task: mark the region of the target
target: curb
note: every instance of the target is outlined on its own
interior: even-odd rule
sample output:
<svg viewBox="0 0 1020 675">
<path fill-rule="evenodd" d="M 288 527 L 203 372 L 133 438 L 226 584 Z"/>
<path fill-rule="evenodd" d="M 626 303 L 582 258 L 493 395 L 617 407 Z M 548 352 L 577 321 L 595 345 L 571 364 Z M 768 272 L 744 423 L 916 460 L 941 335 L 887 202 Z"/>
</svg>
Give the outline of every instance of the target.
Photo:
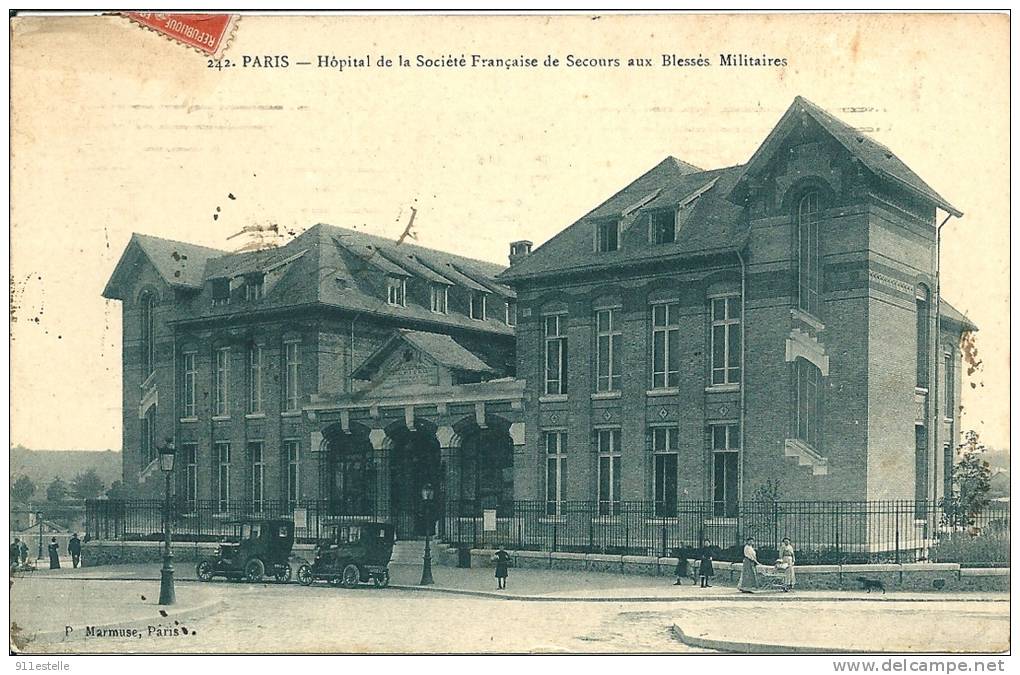
<svg viewBox="0 0 1020 675">
<path fill-rule="evenodd" d="M 185 619 L 203 618 L 214 614 L 226 608 L 225 600 L 219 599 L 200 605 L 179 611 L 167 610 L 167 617 L 155 616 L 163 622 Z M 62 630 L 39 633 L 26 634 L 27 641 L 26 647 L 37 642 L 44 642 L 48 644 L 58 644 L 87 639 L 84 630 L 77 630 L 72 635 L 68 635 Z M 150 618 L 135 618 L 91 626 L 97 629 L 120 628 L 144 628 L 153 624 L 154 619 Z M 31 653 L 26 650 L 17 650 L 21 653 Z"/>
<path fill-rule="evenodd" d="M 684 598 L 661 596 L 623 596 L 619 597 L 599 596 L 590 597 L 576 596 L 513 595 L 484 591 L 423 586 L 390 584 L 389 588 L 406 591 L 413 591 L 526 602 L 629 603 L 657 603 L 716 602 L 744 602 L 748 599 L 743 595 L 705 596 Z M 953 598 L 949 600 L 943 597 L 931 598 L 909 597 L 905 598 L 889 597 L 847 597 L 835 596 L 807 597 L 803 596 L 754 594 L 755 599 L 766 599 L 770 602 L 945 602 L 1010 602 L 1009 597 L 1000 598 Z"/>
<path fill-rule="evenodd" d="M 831 648 L 796 645 L 782 645 L 743 641 L 732 641 L 692 636 L 685 634 L 677 624 L 673 624 L 671 629 L 674 637 L 684 644 L 696 647 L 734 653 L 749 654 L 851 654 L 902 653 L 897 651 L 886 652 L 871 650 Z"/>
</svg>

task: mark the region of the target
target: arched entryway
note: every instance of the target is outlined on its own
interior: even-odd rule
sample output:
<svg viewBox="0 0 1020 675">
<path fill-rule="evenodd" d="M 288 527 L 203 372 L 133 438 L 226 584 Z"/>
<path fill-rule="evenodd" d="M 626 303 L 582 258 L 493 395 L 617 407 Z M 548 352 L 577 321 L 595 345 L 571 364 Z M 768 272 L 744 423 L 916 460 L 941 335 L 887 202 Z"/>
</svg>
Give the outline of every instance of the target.
<svg viewBox="0 0 1020 675">
<path fill-rule="evenodd" d="M 499 516 L 509 516 L 514 497 L 513 454 L 514 445 L 509 432 L 509 423 L 499 417 L 489 416 L 486 420 L 486 427 L 481 429 L 475 421 L 461 423 L 456 429 L 461 440 L 458 454 L 456 494 L 449 495 L 457 500 L 459 515 L 476 516 L 486 509 L 496 509 Z"/>
<path fill-rule="evenodd" d="M 393 424 L 385 430 L 390 440 L 389 462 L 390 482 L 390 516 L 400 538 L 418 537 L 433 532 L 435 520 L 441 519 L 445 511 L 445 472 L 435 426 L 427 422 L 415 420 L 415 429 L 409 429 L 402 423 Z M 427 506 L 422 497 L 422 490 L 427 484 L 432 486 L 434 498 Z"/>
<path fill-rule="evenodd" d="M 344 433 L 339 425 L 332 425 L 323 431 L 324 444 L 320 469 L 320 494 L 326 501 L 330 516 L 375 516 L 377 508 L 377 465 L 367 427 L 356 424 L 350 424 L 350 433 Z"/>
</svg>

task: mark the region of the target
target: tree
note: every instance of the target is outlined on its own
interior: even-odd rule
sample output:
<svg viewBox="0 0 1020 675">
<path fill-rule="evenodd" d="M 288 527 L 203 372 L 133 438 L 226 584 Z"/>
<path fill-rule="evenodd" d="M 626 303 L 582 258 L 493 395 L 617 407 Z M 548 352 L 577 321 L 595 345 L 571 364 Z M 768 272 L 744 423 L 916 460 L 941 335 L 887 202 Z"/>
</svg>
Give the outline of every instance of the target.
<svg viewBox="0 0 1020 675">
<path fill-rule="evenodd" d="M 15 502 L 24 503 L 28 503 L 36 491 L 36 487 L 33 481 L 27 475 L 21 475 L 15 480 L 11 486 L 10 491 L 11 500 Z"/>
<path fill-rule="evenodd" d="M 115 480 L 106 492 L 107 499 L 116 500 L 125 500 L 130 498 L 130 493 L 120 480 Z"/>
<path fill-rule="evenodd" d="M 57 475 L 49 484 L 46 489 L 46 497 L 49 502 L 58 502 L 62 501 L 66 498 L 68 491 L 68 487 L 64 480 Z"/>
<path fill-rule="evenodd" d="M 953 495 L 949 495 L 943 500 L 946 517 L 953 526 L 967 526 L 974 525 L 978 516 L 990 502 L 988 495 L 991 485 L 992 472 L 989 462 L 982 457 L 987 448 L 979 443 L 979 434 L 974 431 L 968 431 L 965 435 L 966 441 L 958 447 L 959 458 L 953 469 L 952 482 Z"/>
<path fill-rule="evenodd" d="M 71 483 L 71 491 L 76 498 L 83 499 L 95 499 L 105 491 L 105 485 L 94 469 L 89 469 L 75 475 Z"/>
</svg>

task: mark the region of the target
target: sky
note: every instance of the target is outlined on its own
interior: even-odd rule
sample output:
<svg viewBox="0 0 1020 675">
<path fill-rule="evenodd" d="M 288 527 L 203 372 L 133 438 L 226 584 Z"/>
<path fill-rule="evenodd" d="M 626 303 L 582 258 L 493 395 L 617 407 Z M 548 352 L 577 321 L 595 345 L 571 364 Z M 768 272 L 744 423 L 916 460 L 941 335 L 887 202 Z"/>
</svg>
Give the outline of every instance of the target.
<svg viewBox="0 0 1020 675">
<path fill-rule="evenodd" d="M 26 18 L 13 21 L 11 64 L 12 443 L 34 448 L 121 449 L 121 325 L 119 304 L 100 295 L 133 231 L 233 250 L 240 241 L 227 238 L 246 226 L 275 224 L 296 233 L 321 221 L 397 238 L 414 206 L 419 244 L 505 264 L 509 241 L 528 238 L 539 245 L 669 154 L 706 169 L 745 163 L 797 94 L 802 95 L 881 141 L 966 215 L 943 228 L 942 295 L 981 327 L 975 341 L 982 366 L 963 383 L 964 429 L 976 429 L 987 444 L 1008 448 L 1009 362 L 1008 18 L 989 15 L 470 17 L 264 17 L 243 15 L 224 56 L 239 65 L 243 56 L 288 56 L 289 68 L 211 68 L 207 57 L 119 17 Z M 425 56 L 558 57 L 557 68 L 379 68 L 378 56 Z M 718 66 L 719 53 L 787 58 L 787 68 L 729 68 Z M 652 68 L 567 67 L 567 55 L 589 58 L 651 58 Z M 371 56 L 371 67 L 318 68 L 319 57 Z M 662 67 L 662 54 L 710 58 L 712 68 Z"/>
</svg>

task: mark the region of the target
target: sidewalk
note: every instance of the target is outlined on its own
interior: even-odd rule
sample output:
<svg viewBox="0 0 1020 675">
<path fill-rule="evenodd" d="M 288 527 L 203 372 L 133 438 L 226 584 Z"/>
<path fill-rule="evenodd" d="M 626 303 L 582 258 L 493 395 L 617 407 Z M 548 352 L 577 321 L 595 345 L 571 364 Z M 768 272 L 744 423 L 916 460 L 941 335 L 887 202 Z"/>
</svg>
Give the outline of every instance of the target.
<svg viewBox="0 0 1020 675">
<path fill-rule="evenodd" d="M 965 592 L 891 592 L 884 594 L 855 591 L 824 590 L 746 594 L 738 593 L 734 587 L 716 585 L 702 590 L 686 579 L 683 586 L 673 586 L 674 578 L 604 573 L 525 569 L 511 569 L 506 590 L 497 590 L 492 568 L 464 569 L 433 565 L 434 586 L 419 586 L 421 564 L 390 564 L 391 587 L 399 590 L 530 601 L 615 602 L 695 602 L 718 601 L 746 602 L 750 600 L 785 602 L 809 601 L 918 602 L 1008 602 L 1009 593 Z M 160 564 L 152 563 L 75 569 L 41 570 L 29 574 L 48 580 L 111 580 L 158 581 Z M 202 586 L 196 579 L 193 564 L 177 564 L 174 578 L 181 582 Z"/>
<path fill-rule="evenodd" d="M 115 582 L 84 574 L 82 569 L 59 569 L 16 574 L 10 592 L 12 648 L 31 652 L 33 642 L 51 643 L 89 638 L 89 629 L 115 629 L 147 632 L 149 627 L 179 629 L 183 620 L 212 614 L 223 608 L 223 602 L 210 590 L 191 587 L 178 604 L 164 607 L 158 605 L 159 585 L 153 579 L 133 580 L 126 573 Z"/>
<path fill-rule="evenodd" d="M 739 653 L 922 653 L 926 652 L 993 653 L 1009 650 L 1009 606 L 1001 603 L 966 604 L 948 600 L 938 605 L 927 605 L 922 608 L 908 605 L 883 606 L 879 614 L 866 604 L 846 603 L 823 613 L 811 605 L 787 605 L 775 612 L 763 612 L 731 603 L 723 606 L 690 608 L 674 619 L 673 633 L 682 642 L 690 646 Z"/>
</svg>

